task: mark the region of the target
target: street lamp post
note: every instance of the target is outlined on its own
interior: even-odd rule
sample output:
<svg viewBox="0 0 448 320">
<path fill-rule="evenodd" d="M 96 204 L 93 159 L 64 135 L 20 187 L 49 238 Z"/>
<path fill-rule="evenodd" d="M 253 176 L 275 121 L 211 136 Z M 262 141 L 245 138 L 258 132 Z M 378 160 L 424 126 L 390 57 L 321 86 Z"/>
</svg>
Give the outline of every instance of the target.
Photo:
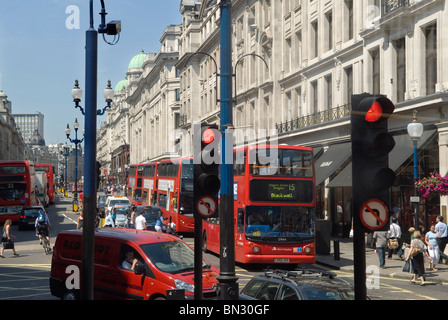
<svg viewBox="0 0 448 320">
<path fill-rule="evenodd" d="M 85 48 L 86 52 L 85 74 L 86 84 L 85 109 L 85 143 L 84 166 L 84 175 L 85 179 L 84 188 L 84 216 L 82 246 L 82 260 L 81 299 L 86 300 L 93 300 L 94 266 L 94 238 L 96 210 L 96 139 L 97 93 L 98 55 L 98 33 L 102 33 L 104 41 L 104 34 L 115 36 L 120 34 L 121 28 L 121 21 L 113 21 L 106 24 L 105 17 L 107 14 L 105 9 L 104 0 L 100 0 L 101 4 L 101 23 L 98 28 L 98 32 L 94 27 L 93 10 L 93 0 L 89 0 L 89 27 L 86 33 L 86 44 Z M 106 99 L 110 98 L 110 90 L 108 90 Z M 105 41 L 109 44 L 115 44 L 116 42 L 112 43 Z M 80 99 L 80 95 L 76 98 Z"/>
<path fill-rule="evenodd" d="M 78 211 L 78 188 L 77 190 L 78 182 L 78 144 L 82 143 L 84 140 L 84 138 L 80 140 L 78 139 L 77 134 L 79 127 L 79 122 L 78 124 L 77 119 L 76 117 L 74 125 L 75 133 L 75 139 L 71 139 L 70 137 L 71 131 L 68 123 L 65 131 L 67 138 L 70 142 L 75 144 L 75 189 L 73 203 L 73 211 L 76 212 Z M 83 132 L 84 134 L 84 129 Z"/>
<path fill-rule="evenodd" d="M 414 147 L 414 196 L 417 197 L 418 195 L 417 188 L 416 184 L 418 180 L 418 166 L 417 151 L 418 143 L 423 133 L 423 125 L 418 122 L 417 116 L 417 112 L 418 111 L 414 110 L 413 115 L 413 121 L 408 124 L 407 128 L 408 134 L 409 134 Z M 418 204 L 420 203 L 414 200 L 414 226 L 417 231 L 419 228 L 419 223 Z"/>
<path fill-rule="evenodd" d="M 67 171 L 68 171 L 67 169 L 68 165 L 67 158 L 69 154 L 69 148 L 67 144 L 65 144 L 64 148 L 63 146 L 64 152 L 61 152 L 65 159 L 64 165 L 65 169 L 64 188 L 64 196 L 67 197 L 67 182 L 68 178 Z"/>
</svg>

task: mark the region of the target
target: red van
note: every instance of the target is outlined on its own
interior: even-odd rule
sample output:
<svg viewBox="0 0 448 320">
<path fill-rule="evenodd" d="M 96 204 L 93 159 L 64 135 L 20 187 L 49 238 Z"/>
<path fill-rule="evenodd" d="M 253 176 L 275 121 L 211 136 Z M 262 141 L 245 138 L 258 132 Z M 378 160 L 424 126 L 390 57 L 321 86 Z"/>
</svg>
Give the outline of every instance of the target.
<svg viewBox="0 0 448 320">
<path fill-rule="evenodd" d="M 95 231 L 94 284 L 94 299 L 142 299 L 147 300 L 160 299 L 166 299 L 167 290 L 176 289 L 184 289 L 186 299 L 194 298 L 194 251 L 183 241 L 176 237 L 163 233 L 130 229 L 103 228 Z M 80 280 L 75 276 L 81 272 L 82 246 L 82 230 L 60 231 L 56 240 L 53 253 L 50 280 L 50 286 L 51 294 L 62 299 L 79 299 Z M 203 262 L 203 295 L 205 299 L 217 297 L 218 269 Z M 137 262 L 130 271 L 130 264 L 124 260 L 133 262 L 135 257 Z M 77 274 L 74 270 L 80 270 Z"/>
</svg>

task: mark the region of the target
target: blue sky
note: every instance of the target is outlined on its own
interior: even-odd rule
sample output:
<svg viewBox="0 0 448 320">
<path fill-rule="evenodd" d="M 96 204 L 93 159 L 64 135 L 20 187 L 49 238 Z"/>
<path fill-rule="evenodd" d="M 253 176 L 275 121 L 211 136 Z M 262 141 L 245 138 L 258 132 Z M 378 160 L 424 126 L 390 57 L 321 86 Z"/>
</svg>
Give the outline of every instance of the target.
<svg viewBox="0 0 448 320">
<path fill-rule="evenodd" d="M 85 32 L 89 26 L 89 0 L 0 0 L 1 13 L 0 18 L 0 89 L 8 96 L 8 100 L 12 101 L 13 113 L 43 113 L 45 117 L 44 137 L 47 144 L 67 141 L 64 131 L 68 122 L 72 129 L 76 117 L 82 128 L 84 124 L 83 117 L 79 109 L 75 109 L 71 93 L 75 79 L 79 79 L 80 87 L 85 91 Z M 180 0 L 104 0 L 107 13 L 106 22 L 113 20 L 122 20 L 122 30 L 119 43 L 113 46 L 105 43 L 100 34 L 98 40 L 98 108 L 102 108 L 106 105 L 104 101 L 103 92 L 110 78 L 113 86 L 125 77 L 129 61 L 142 50 L 157 53 L 160 49 L 160 39 L 164 30 L 168 25 L 181 23 Z M 96 30 L 100 22 L 100 0 L 94 0 L 94 25 Z M 70 5 L 79 8 L 79 29 L 67 27 L 67 20 L 72 27 L 77 16 L 74 11 L 66 10 Z M 104 122 L 105 115 L 97 119 Z M 113 40 L 110 35 L 107 40 Z"/>
</svg>

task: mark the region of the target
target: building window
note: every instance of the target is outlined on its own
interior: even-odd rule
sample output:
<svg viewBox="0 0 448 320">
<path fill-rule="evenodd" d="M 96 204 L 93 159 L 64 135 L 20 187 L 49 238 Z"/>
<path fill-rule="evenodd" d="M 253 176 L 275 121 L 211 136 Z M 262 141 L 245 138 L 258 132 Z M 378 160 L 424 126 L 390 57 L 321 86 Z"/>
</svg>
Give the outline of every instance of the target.
<svg viewBox="0 0 448 320">
<path fill-rule="evenodd" d="M 438 25 L 434 24 L 425 28 L 424 33 L 425 37 L 426 63 L 426 93 L 429 94 L 435 93 L 435 86 L 437 82 L 437 26 Z"/>
<path fill-rule="evenodd" d="M 326 19 L 325 18 L 326 24 L 326 34 L 327 36 L 325 37 L 327 41 L 326 47 L 327 51 L 333 49 L 333 29 L 332 12 L 330 12 L 325 15 Z"/>
<path fill-rule="evenodd" d="M 396 53 L 397 63 L 396 78 L 397 86 L 396 84 L 397 96 L 397 102 L 405 101 L 406 81 L 406 63 L 405 38 L 402 38 L 394 42 Z"/>
<path fill-rule="evenodd" d="M 351 66 L 345 69 L 346 87 L 346 95 L 347 95 L 346 99 L 348 103 L 351 103 L 351 97 L 353 94 L 353 70 Z"/>
<path fill-rule="evenodd" d="M 285 39 L 285 48 L 284 67 L 284 71 L 287 73 L 291 72 L 292 62 L 292 51 L 291 38 L 287 38 L 289 39 Z"/>
<path fill-rule="evenodd" d="M 329 109 L 331 108 L 333 103 L 332 92 L 332 75 L 330 74 L 326 76 L 325 75 L 326 95 L 327 105 L 327 109 Z"/>
<path fill-rule="evenodd" d="M 292 112 L 292 105 L 291 96 L 291 92 L 287 92 L 285 96 L 285 103 L 286 119 L 287 121 L 291 121 L 293 117 Z"/>
<path fill-rule="evenodd" d="M 296 67 L 299 68 L 302 66 L 302 35 L 301 31 L 300 31 L 296 33 L 296 39 L 297 45 L 296 45 L 294 50 L 295 54 L 295 61 L 297 62 Z"/>
<path fill-rule="evenodd" d="M 354 34 L 354 25 L 353 21 L 354 17 L 353 10 L 353 0 L 346 0 L 345 3 L 345 17 L 344 21 L 346 21 L 345 26 L 346 24 L 345 36 L 345 40 L 347 41 L 352 39 Z"/>
<path fill-rule="evenodd" d="M 311 113 L 314 114 L 318 112 L 318 83 L 316 79 L 315 81 L 311 82 L 311 101 L 312 105 L 311 106 L 312 108 Z"/>
<path fill-rule="evenodd" d="M 311 23 L 311 39 L 312 41 L 311 46 L 312 52 L 311 57 L 313 58 L 318 56 L 318 22 L 316 21 Z"/>
<path fill-rule="evenodd" d="M 379 48 L 376 49 L 370 52 L 371 57 L 372 61 L 372 93 L 375 94 L 380 94 L 380 84 L 381 80 L 380 75 L 380 59 Z"/>
<path fill-rule="evenodd" d="M 302 109 L 302 96 L 301 87 L 300 87 L 296 89 L 297 101 L 297 115 L 295 115 L 299 118 L 303 116 Z"/>
</svg>

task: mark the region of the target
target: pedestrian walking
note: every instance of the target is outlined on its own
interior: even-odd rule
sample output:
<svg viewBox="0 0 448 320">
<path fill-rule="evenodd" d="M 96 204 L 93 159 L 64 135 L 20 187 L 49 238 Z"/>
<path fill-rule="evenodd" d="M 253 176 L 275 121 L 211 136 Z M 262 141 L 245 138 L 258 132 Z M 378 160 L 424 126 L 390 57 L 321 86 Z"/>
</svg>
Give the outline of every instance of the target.
<svg viewBox="0 0 448 320">
<path fill-rule="evenodd" d="M 146 230 L 146 220 L 145 215 L 144 217 L 145 211 L 143 210 L 141 210 L 140 214 L 135 220 L 135 226 L 136 230 Z"/>
<path fill-rule="evenodd" d="M 385 267 L 385 253 L 386 255 L 388 237 L 389 237 L 388 231 L 375 231 L 373 235 L 372 240 L 371 246 L 373 247 L 375 244 L 376 252 L 377 254 L 379 259 L 380 269 L 384 269 Z"/>
<path fill-rule="evenodd" d="M 448 241 L 448 230 L 447 226 L 443 221 L 443 216 L 439 215 L 436 219 L 437 223 L 435 226 L 436 233 L 437 235 L 437 240 L 439 248 L 440 262 L 441 263 L 442 263 L 442 259 L 445 259 L 445 264 L 448 264 L 448 257 L 444 252 L 446 246 Z"/>
<path fill-rule="evenodd" d="M 0 256 L 1 258 L 5 258 L 4 254 L 4 250 L 7 249 L 12 249 L 13 251 L 14 256 L 19 256 L 15 249 L 14 243 L 12 239 L 16 237 L 11 233 L 11 227 L 12 223 L 11 219 L 7 219 L 4 224 L 3 230 L 3 234 L 2 238 L 3 246 L 1 250 Z"/>
<path fill-rule="evenodd" d="M 440 257 L 438 244 L 437 239 L 437 233 L 435 230 L 435 226 L 434 224 L 430 226 L 430 231 L 427 232 L 425 236 L 425 242 L 428 248 L 429 255 L 431 258 L 432 262 L 430 262 L 430 269 L 433 271 L 437 271 L 436 267 Z"/>
<path fill-rule="evenodd" d="M 80 213 L 77 220 L 77 229 L 82 229 L 83 227 L 83 210 L 80 210 Z"/>
<path fill-rule="evenodd" d="M 401 241 L 402 233 L 401 228 L 398 224 L 397 222 L 397 218 L 393 217 L 392 222 L 389 229 L 389 233 L 388 248 L 387 247 L 388 255 L 388 259 L 391 259 L 394 252 L 396 251 L 398 256 L 402 260 L 404 260 L 403 256 L 402 258 L 403 253 L 402 244 L 402 239 Z"/>
<path fill-rule="evenodd" d="M 104 227 L 115 227 L 115 222 L 113 218 L 111 213 L 110 213 L 108 209 L 106 209 L 105 212 L 106 216 L 105 220 Z"/>
<path fill-rule="evenodd" d="M 137 213 L 137 208 L 138 207 L 134 206 L 133 205 L 132 210 L 130 217 L 130 228 L 133 229 L 135 228 L 135 221 Z"/>
<path fill-rule="evenodd" d="M 420 280 L 420 284 L 422 287 L 425 283 L 424 274 L 424 256 L 428 256 L 429 260 L 430 258 L 427 253 L 427 249 L 425 245 L 422 240 L 422 235 L 418 230 L 414 232 L 414 238 L 411 242 L 410 249 L 407 257 L 405 258 L 407 262 L 411 257 L 413 261 L 413 265 L 414 273 L 413 277 L 411 280 L 412 283 L 416 283 L 418 277 Z"/>
</svg>

